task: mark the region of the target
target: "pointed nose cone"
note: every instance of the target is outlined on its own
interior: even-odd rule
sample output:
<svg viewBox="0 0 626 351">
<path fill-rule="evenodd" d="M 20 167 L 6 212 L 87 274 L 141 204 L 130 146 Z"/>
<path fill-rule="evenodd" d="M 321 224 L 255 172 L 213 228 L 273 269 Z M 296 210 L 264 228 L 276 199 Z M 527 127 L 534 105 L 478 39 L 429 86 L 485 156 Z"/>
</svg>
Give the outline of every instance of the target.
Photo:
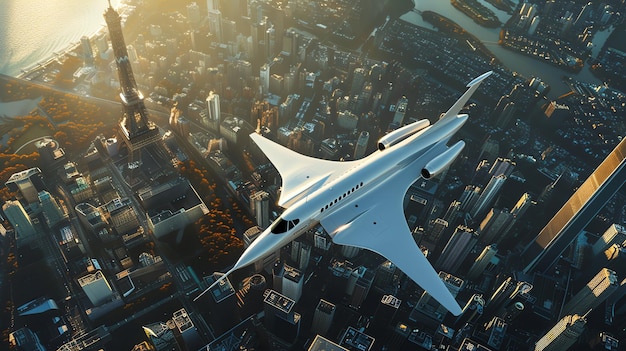
<svg viewBox="0 0 626 351">
<path fill-rule="evenodd" d="M 280 234 L 272 234 L 268 229 L 257 238 L 243 253 L 233 267 L 232 270 L 236 270 L 242 268 L 260 260 L 271 254 L 271 253 L 280 249 L 283 245 L 283 238 L 287 236 L 286 233 Z"/>
</svg>

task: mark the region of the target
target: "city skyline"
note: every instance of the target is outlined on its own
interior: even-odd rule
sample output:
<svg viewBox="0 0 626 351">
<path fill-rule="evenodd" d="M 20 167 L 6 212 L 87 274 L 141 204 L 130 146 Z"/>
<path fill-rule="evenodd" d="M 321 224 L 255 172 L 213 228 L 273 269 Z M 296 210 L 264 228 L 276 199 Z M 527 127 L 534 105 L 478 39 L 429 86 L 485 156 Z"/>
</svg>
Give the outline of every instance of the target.
<svg viewBox="0 0 626 351">
<path fill-rule="evenodd" d="M 378 350 L 449 349 L 521 350 L 534 349 L 575 350 L 618 349 L 626 323 L 624 270 L 620 266 L 626 251 L 621 226 L 626 224 L 626 201 L 621 174 L 626 88 L 622 65 L 626 48 L 617 38 L 624 32 L 623 1 L 517 2 L 332 0 L 323 5 L 307 0 L 187 1 L 175 4 L 159 0 L 150 6 L 139 0 L 104 2 L 107 26 L 38 64 L 28 64 L 12 77 L 0 74 L 0 116 L 4 111 L 0 178 L 4 183 L 0 237 L 2 325 L 10 345 L 19 349 L 75 350 L 92 343 L 101 349 L 260 350 Z M 449 143 L 455 157 L 442 153 L 420 171 L 400 172 L 408 187 L 400 208 L 410 231 L 402 234 L 406 244 L 389 251 L 362 241 L 372 230 L 363 229 L 347 242 L 324 218 L 318 226 L 288 208 L 299 201 L 316 202 L 308 192 L 331 161 L 345 169 L 391 151 L 409 128 L 418 138 L 446 123 L 445 110 L 468 121 Z M 453 298 L 443 305 L 466 308 L 453 315 L 415 281 L 415 274 L 393 254 L 416 244 Z M 391 179 L 359 183 L 317 214 L 339 209 L 353 191 L 357 208 L 367 207 L 357 189 L 375 189 L 378 195 L 368 203 L 382 207 L 366 219 L 386 224 L 389 192 L 380 185 Z M 297 226 L 296 217 L 305 227 L 297 241 L 285 240 L 243 263 L 236 260 L 268 238 L 282 222 Z M 292 157 L 266 156 L 268 144 L 309 160 L 297 168 L 313 167 L 313 180 L 293 181 L 283 170 L 298 164 Z M 486 72 L 493 72 L 471 100 L 468 94 L 454 104 L 468 82 Z M 350 215 L 343 215 L 332 223 L 354 223 Z M 557 222 L 566 229 L 546 232 Z"/>
</svg>

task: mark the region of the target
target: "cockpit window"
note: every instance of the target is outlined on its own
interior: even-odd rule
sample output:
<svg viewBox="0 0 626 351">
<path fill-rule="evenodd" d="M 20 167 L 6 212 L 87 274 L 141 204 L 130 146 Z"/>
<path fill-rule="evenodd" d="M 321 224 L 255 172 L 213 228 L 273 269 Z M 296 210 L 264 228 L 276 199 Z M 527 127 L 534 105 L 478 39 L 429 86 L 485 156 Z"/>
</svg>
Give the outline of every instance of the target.
<svg viewBox="0 0 626 351">
<path fill-rule="evenodd" d="M 281 218 L 279 218 L 279 220 L 274 223 L 271 228 L 271 233 L 276 234 L 280 234 L 284 233 L 293 228 L 299 223 L 299 219 L 295 219 L 293 220 L 287 221 Z"/>
<path fill-rule="evenodd" d="M 284 220 L 280 217 L 279 220 L 275 222 L 272 226 L 271 231 L 271 233 L 276 234 L 281 234 L 287 232 L 288 228 L 288 222 Z"/>
</svg>

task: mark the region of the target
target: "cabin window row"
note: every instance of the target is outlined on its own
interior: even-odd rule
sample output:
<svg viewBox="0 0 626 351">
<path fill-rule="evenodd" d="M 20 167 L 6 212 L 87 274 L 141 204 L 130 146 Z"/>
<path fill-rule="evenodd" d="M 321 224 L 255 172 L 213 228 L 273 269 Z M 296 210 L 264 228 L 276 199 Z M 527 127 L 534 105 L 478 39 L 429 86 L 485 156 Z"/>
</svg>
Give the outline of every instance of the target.
<svg viewBox="0 0 626 351">
<path fill-rule="evenodd" d="M 324 212 L 326 210 L 330 207 L 331 207 L 339 201 L 346 197 L 346 196 L 359 189 L 359 187 L 361 187 L 363 186 L 363 182 L 361 182 L 358 184 L 351 188 L 353 189 L 348 189 L 347 192 L 343 193 L 343 195 L 335 199 L 327 205 L 326 205 L 322 208 L 321 208 L 320 212 Z"/>
</svg>

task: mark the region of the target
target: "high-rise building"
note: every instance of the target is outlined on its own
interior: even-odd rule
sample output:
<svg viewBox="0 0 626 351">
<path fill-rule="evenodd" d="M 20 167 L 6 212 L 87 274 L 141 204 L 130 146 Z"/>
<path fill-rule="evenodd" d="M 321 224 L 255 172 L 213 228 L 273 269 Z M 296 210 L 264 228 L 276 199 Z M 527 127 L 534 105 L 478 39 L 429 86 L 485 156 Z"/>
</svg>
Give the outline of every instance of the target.
<svg viewBox="0 0 626 351">
<path fill-rule="evenodd" d="M 365 69 L 361 67 L 358 67 L 354 69 L 352 77 L 352 82 L 351 91 L 350 89 L 351 94 L 358 94 L 361 90 L 362 89 L 365 82 L 367 73 Z"/>
<path fill-rule="evenodd" d="M 478 186 L 472 185 L 467 185 L 458 201 L 461 203 L 461 211 L 469 211 L 472 209 L 479 197 L 482 189 Z"/>
<path fill-rule="evenodd" d="M 357 140 L 354 153 L 354 159 L 360 159 L 364 157 L 367 151 L 367 148 L 369 140 L 369 132 L 365 131 L 361 131 Z"/>
<path fill-rule="evenodd" d="M 374 282 L 374 286 L 381 291 L 386 291 L 395 287 L 393 283 L 395 274 L 397 269 L 395 265 L 391 261 L 387 260 L 380 264 L 377 269 L 375 278 Z"/>
<path fill-rule="evenodd" d="M 19 201 L 8 200 L 3 204 L 2 209 L 9 222 L 10 222 L 14 229 L 16 234 L 16 239 L 18 246 L 26 243 L 33 239 L 37 233 L 29 216 Z"/>
<path fill-rule="evenodd" d="M 606 300 L 606 298 L 616 290 L 619 286 L 618 278 L 615 271 L 603 268 L 593 279 L 574 296 L 571 299 L 563 308 L 562 313 L 564 315 L 572 315 L 576 314 L 580 315 L 584 314 L 593 309 Z"/>
<path fill-rule="evenodd" d="M 264 323 L 267 329 L 272 333 L 282 339 L 290 343 L 295 341 L 299 335 L 301 318 L 301 315 L 293 310 L 295 303 L 295 301 L 273 290 L 267 290 L 264 294 L 264 310 L 265 314 Z"/>
<path fill-rule="evenodd" d="M 486 244 L 498 243 L 502 237 L 506 235 L 515 217 L 506 209 L 492 208 L 480 224 L 478 232 L 479 232 L 479 240 Z"/>
<path fill-rule="evenodd" d="M 83 55 L 83 62 L 84 66 L 93 66 L 94 62 L 93 50 L 89 39 L 87 36 L 83 36 L 82 38 L 81 36 L 81 46 Z"/>
<path fill-rule="evenodd" d="M 541 338 L 536 342 L 534 350 L 537 351 L 566 351 L 576 342 L 584 330 L 586 323 L 587 323 L 586 316 L 572 315 L 566 315 L 549 331 Z"/>
<path fill-rule="evenodd" d="M 498 157 L 493 163 L 489 171 L 489 176 L 494 177 L 503 174 L 508 177 L 513 173 L 516 163 L 509 159 Z"/>
<path fill-rule="evenodd" d="M 461 225 L 458 226 L 443 250 L 435 265 L 438 269 L 455 274 L 468 255 L 473 249 L 478 239 L 478 234 L 470 228 Z"/>
<path fill-rule="evenodd" d="M 442 219 L 450 223 L 454 226 L 456 223 L 461 214 L 461 206 L 462 206 L 461 202 L 457 200 L 453 200 L 450 204 L 447 210 Z"/>
<path fill-rule="evenodd" d="M 219 95 L 211 91 L 208 96 L 206 100 L 207 104 L 208 117 L 208 121 L 209 125 L 206 126 L 214 132 L 219 132 L 219 125 L 221 121 L 220 99 Z"/>
<path fill-rule="evenodd" d="M 285 264 L 283 269 L 282 280 L 282 294 L 295 301 L 298 302 L 302 294 L 304 283 L 304 277 L 302 272 L 296 268 Z"/>
<path fill-rule="evenodd" d="M 397 127 L 403 126 L 404 122 L 407 108 L 408 104 L 408 99 L 404 96 L 398 100 L 392 122 L 392 124 L 396 124 Z"/>
<path fill-rule="evenodd" d="M 493 311 L 497 310 L 501 306 L 508 300 L 515 289 L 516 283 L 511 276 L 506 278 L 496 290 L 492 295 L 486 302 L 486 307 Z"/>
<path fill-rule="evenodd" d="M 605 251 L 614 244 L 624 244 L 626 241 L 626 228 L 618 224 L 612 224 L 603 234 L 596 242 L 592 247 L 592 256 L 595 257 L 599 255 Z"/>
<path fill-rule="evenodd" d="M 185 349 L 190 350 L 195 350 L 201 348 L 204 344 L 201 339 L 199 334 L 198 329 L 194 324 L 192 319 L 184 308 L 174 312 L 172 316 L 172 319 L 178 333 L 182 338 Z"/>
<path fill-rule="evenodd" d="M 47 190 L 43 181 L 43 177 L 39 168 L 31 168 L 26 170 L 12 174 L 5 184 L 11 192 L 18 191 L 27 203 L 35 203 L 39 201 L 38 197 L 38 193 L 43 190 Z"/>
<path fill-rule="evenodd" d="M 555 263 L 566 248 L 574 241 L 577 236 L 597 214 L 603 206 L 622 186 L 626 177 L 626 140 L 622 140 L 616 147 L 576 191 L 534 239 L 526 247 L 521 256 L 528 262 L 523 272 L 529 273 L 534 271 L 545 272 Z"/>
<path fill-rule="evenodd" d="M 49 227 L 52 227 L 61 221 L 67 218 L 67 214 L 63 210 L 54 197 L 48 192 L 44 190 L 44 191 L 39 192 L 38 196 L 42 209 L 44 216 Z"/>
<path fill-rule="evenodd" d="M 308 266 L 310 258 L 311 250 L 311 246 L 306 242 L 299 240 L 294 240 L 291 244 L 291 259 L 296 265 L 299 270 L 304 271 Z"/>
<path fill-rule="evenodd" d="M 484 311 L 485 301 L 482 295 L 478 294 L 473 294 L 470 298 L 462 310 L 461 314 L 457 318 L 454 324 L 457 328 L 461 327 L 467 323 L 473 324 L 481 317 Z"/>
<path fill-rule="evenodd" d="M 485 326 L 483 334 L 484 334 L 487 341 L 487 345 L 497 350 L 501 348 L 506 332 L 508 326 L 506 322 L 502 319 L 496 316 L 494 316 Z"/>
<path fill-rule="evenodd" d="M 91 302 L 95 307 L 105 302 L 110 299 L 113 295 L 113 291 L 111 287 L 106 278 L 102 272 L 98 270 L 95 273 L 86 275 L 78 279 L 79 284 Z"/>
<path fill-rule="evenodd" d="M 445 219 L 438 218 L 433 221 L 433 223 L 430 228 L 427 236 L 427 240 L 431 242 L 437 244 L 444 236 L 445 238 L 445 233 L 448 229 L 448 223 Z"/>
<path fill-rule="evenodd" d="M 348 351 L 350 350 L 339 345 L 332 341 L 327 339 L 320 335 L 316 335 L 312 343 L 306 351 Z"/>
<path fill-rule="evenodd" d="M 207 11 L 209 11 L 209 12 L 213 10 L 219 10 L 219 4 L 220 0 L 207 0 Z"/>
<path fill-rule="evenodd" d="M 509 126 L 513 118 L 517 111 L 514 100 L 510 102 L 509 103 L 508 102 L 502 111 L 499 115 L 497 121 L 496 126 L 504 130 L 506 130 Z"/>
<path fill-rule="evenodd" d="M 579 276 L 574 280 L 572 285 L 573 291 L 577 290 L 585 285 L 604 268 L 614 271 L 619 279 L 626 277 L 626 246 L 623 244 L 614 244 L 599 254 L 592 257 L 589 263 L 585 264 Z M 613 294 L 612 298 L 616 298 L 617 292 Z"/>
<path fill-rule="evenodd" d="M 362 266 L 352 271 L 352 272 L 347 289 L 349 289 L 351 284 L 354 287 L 351 290 L 351 297 L 349 303 L 353 308 L 359 309 L 361 305 L 367 296 L 369 292 L 373 282 L 375 276 L 375 272 Z M 353 285 L 350 283 L 354 281 Z"/>
<path fill-rule="evenodd" d="M 515 219 L 519 219 L 520 217 L 524 215 L 527 210 L 533 203 L 532 199 L 529 193 L 524 193 L 520 198 L 516 204 L 511 210 L 510 212 L 515 216 Z"/>
<path fill-rule="evenodd" d="M 476 202 L 469 212 L 473 219 L 477 219 L 483 215 L 492 205 L 499 193 L 507 178 L 507 176 L 503 174 L 499 174 L 501 175 L 493 176 L 491 179 L 476 201 Z"/>
<path fill-rule="evenodd" d="M 271 223 L 269 216 L 269 208 L 270 204 L 269 197 L 269 193 L 262 191 L 258 191 L 250 197 L 252 203 L 254 208 L 253 208 L 257 223 L 258 226 L 264 229 L 269 227 Z"/>
<path fill-rule="evenodd" d="M 268 64 L 264 64 L 260 69 L 260 79 L 262 94 L 265 95 L 269 93 L 270 77 L 270 65 Z"/>
<path fill-rule="evenodd" d="M 202 18 L 199 5 L 195 2 L 191 2 L 193 3 L 188 4 L 186 8 L 187 10 L 187 18 L 189 23 L 192 28 L 196 28 L 200 23 L 202 19 Z"/>
<path fill-rule="evenodd" d="M 486 246 L 474 263 L 470 268 L 467 274 L 467 279 L 471 280 L 475 280 L 479 278 L 485 270 L 490 263 L 493 258 L 497 253 L 497 247 L 495 243 L 490 245 Z"/>
<path fill-rule="evenodd" d="M 375 341 L 375 338 L 362 332 L 351 326 L 346 329 L 346 330 L 341 338 L 340 345 L 346 348 L 351 351 L 370 351 L 372 348 Z"/>
<path fill-rule="evenodd" d="M 113 50 L 120 84 L 120 97 L 122 102 L 123 114 L 119 124 L 119 134 L 129 151 L 128 165 L 140 160 L 140 149 L 151 144 L 161 140 L 160 134 L 157 127 L 153 122 L 149 120 L 149 115 L 143 101 L 143 94 L 138 90 L 132 69 L 122 30 L 120 15 L 113 9 L 109 1 L 109 6 L 104 15 L 106 21 Z"/>
<path fill-rule="evenodd" d="M 336 309 L 335 305 L 321 298 L 315 310 L 311 331 L 316 334 L 325 335 L 329 330 L 333 320 Z"/>
<path fill-rule="evenodd" d="M 395 325 L 393 321 L 401 304 L 401 300 L 392 295 L 383 295 L 379 304 L 376 309 L 373 320 L 368 331 L 375 336 L 386 337 L 389 333 L 390 329 Z"/>
<path fill-rule="evenodd" d="M 209 30 L 213 37 L 217 42 L 221 43 L 223 39 L 222 36 L 222 15 L 220 10 L 209 10 L 208 12 Z"/>
</svg>

